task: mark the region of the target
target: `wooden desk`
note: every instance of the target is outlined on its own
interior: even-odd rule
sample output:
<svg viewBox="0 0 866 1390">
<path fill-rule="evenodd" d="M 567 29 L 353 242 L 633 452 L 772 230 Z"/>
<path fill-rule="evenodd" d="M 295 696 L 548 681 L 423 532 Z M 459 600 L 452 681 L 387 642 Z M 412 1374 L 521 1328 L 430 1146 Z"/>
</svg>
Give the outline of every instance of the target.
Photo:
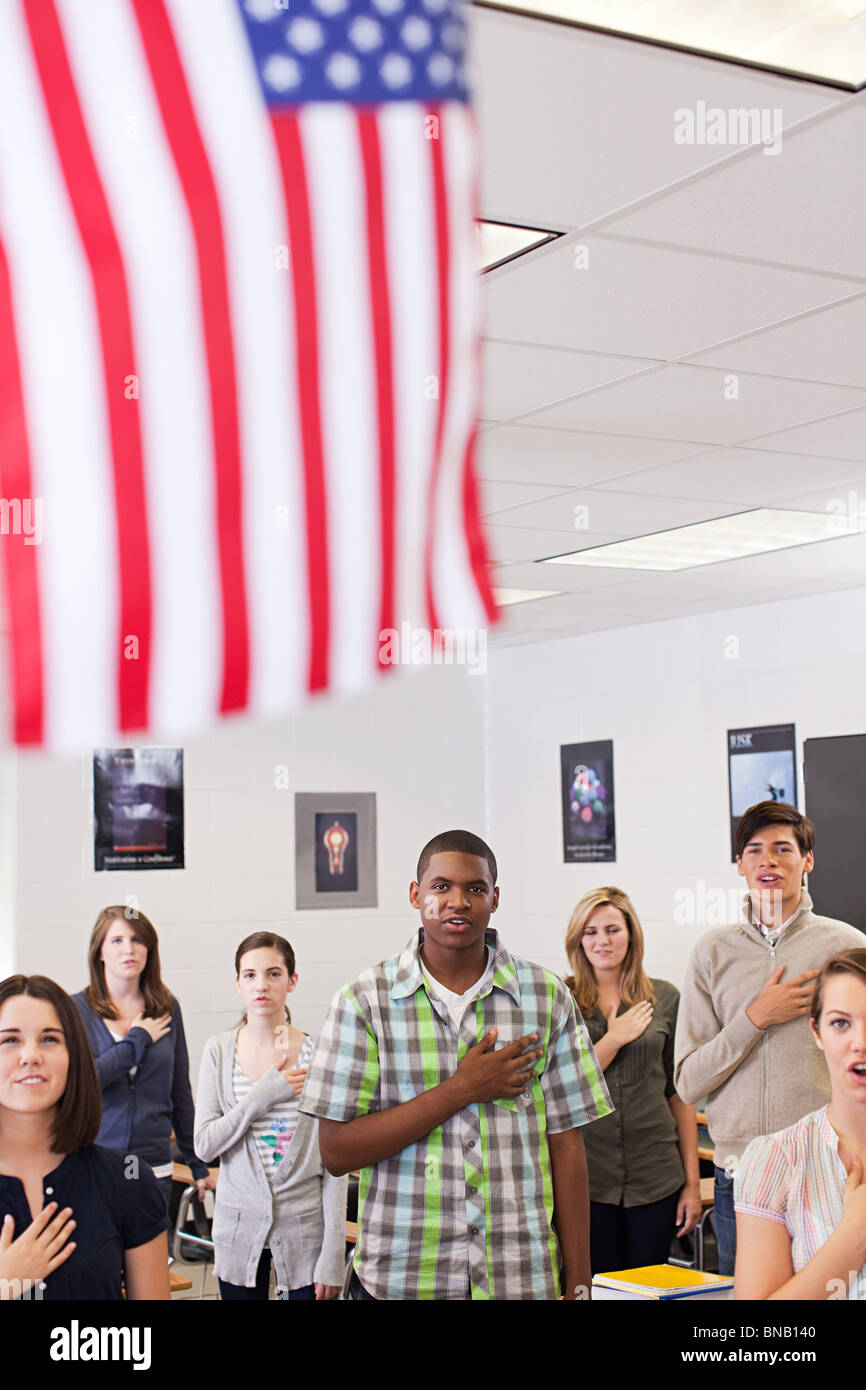
<svg viewBox="0 0 866 1390">
<path fill-rule="evenodd" d="M 192 1287 L 192 1281 L 183 1275 L 170 1271 L 170 1292 L 173 1294 L 177 1292 L 190 1290 Z"/>
<path fill-rule="evenodd" d="M 180 1182 L 186 1186 L 193 1184 L 197 1181 L 193 1176 L 191 1170 L 187 1165 L 175 1161 L 173 1168 L 173 1180 Z M 210 1176 L 217 1176 L 219 1172 L 219 1167 L 213 1167 L 208 1169 Z"/>
</svg>

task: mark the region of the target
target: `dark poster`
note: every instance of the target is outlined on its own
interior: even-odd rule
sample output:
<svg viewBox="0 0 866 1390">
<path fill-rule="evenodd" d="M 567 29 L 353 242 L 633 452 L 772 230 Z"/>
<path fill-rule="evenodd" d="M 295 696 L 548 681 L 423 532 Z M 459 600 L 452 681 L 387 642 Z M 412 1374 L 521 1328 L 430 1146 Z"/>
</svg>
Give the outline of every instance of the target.
<svg viewBox="0 0 866 1390">
<path fill-rule="evenodd" d="M 613 769 L 613 744 L 611 739 L 580 744 L 561 746 L 562 808 L 565 863 L 615 862 L 616 854 Z"/>
<path fill-rule="evenodd" d="M 135 749 L 103 749 L 94 751 L 94 866 L 97 871 L 140 869 L 171 869 L 184 867 L 183 783 L 183 753 L 181 749 L 139 748 Z"/>
</svg>

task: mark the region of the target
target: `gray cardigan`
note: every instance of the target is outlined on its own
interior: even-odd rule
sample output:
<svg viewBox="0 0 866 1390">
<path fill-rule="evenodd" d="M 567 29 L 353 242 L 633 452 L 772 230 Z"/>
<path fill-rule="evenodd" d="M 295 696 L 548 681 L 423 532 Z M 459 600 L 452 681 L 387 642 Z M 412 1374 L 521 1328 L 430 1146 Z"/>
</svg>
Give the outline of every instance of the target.
<svg viewBox="0 0 866 1390">
<path fill-rule="evenodd" d="M 275 1067 L 269 1068 L 240 1105 L 234 1098 L 232 1075 L 237 1028 L 208 1039 L 201 1063 L 195 1113 L 195 1151 L 207 1163 L 220 1156 L 214 1218 L 215 1274 L 229 1284 L 255 1287 L 257 1266 L 264 1246 L 269 1244 L 279 1286 L 292 1289 L 315 1283 L 342 1285 L 345 1269 L 345 1228 L 348 1178 L 333 1178 L 323 1167 L 319 1152 L 317 1119 L 300 1113 L 292 1142 L 279 1166 L 273 1191 L 255 1145 L 250 1123 L 287 1097 L 287 1081 Z"/>
</svg>

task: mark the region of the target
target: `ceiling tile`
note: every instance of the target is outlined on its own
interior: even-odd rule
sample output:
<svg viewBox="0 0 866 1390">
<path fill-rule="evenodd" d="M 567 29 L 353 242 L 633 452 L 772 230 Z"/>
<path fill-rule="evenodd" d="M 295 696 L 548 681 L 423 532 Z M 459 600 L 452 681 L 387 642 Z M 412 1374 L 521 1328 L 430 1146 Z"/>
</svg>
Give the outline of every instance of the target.
<svg viewBox="0 0 866 1390">
<path fill-rule="evenodd" d="M 563 531 L 513 527 L 507 527 L 497 524 L 485 523 L 484 532 L 491 557 L 500 565 L 514 561 L 534 561 L 556 553 L 563 548 Z M 619 539 L 617 535 L 609 535 L 603 538 L 596 537 L 593 543 L 601 544 L 606 540 Z M 579 540 L 575 531 L 575 542 L 567 542 L 575 549 L 579 544 L 588 542 Z"/>
<path fill-rule="evenodd" d="M 530 501 L 540 500 L 563 491 L 563 488 L 549 487 L 532 483 L 517 483 L 486 480 L 482 478 L 479 483 L 481 516 L 488 516 Z"/>
<path fill-rule="evenodd" d="M 719 160 L 718 147 L 674 143 L 675 110 L 704 102 L 726 108 L 782 106 L 786 124 L 822 109 L 845 94 L 749 69 L 630 41 L 470 6 L 468 12 L 473 31 L 475 78 L 481 145 L 482 215 L 488 218 L 557 229 L 581 226 Z"/>
<path fill-rule="evenodd" d="M 606 490 L 722 501 L 749 507 L 798 505 L 788 500 L 812 485 L 818 473 L 826 483 L 824 496 L 846 495 L 850 481 L 858 479 L 864 471 L 860 463 L 835 460 L 819 460 L 813 457 L 747 448 L 720 448 L 708 453 L 608 481 L 605 485 Z M 817 510 L 825 510 L 823 501 Z"/>
<path fill-rule="evenodd" d="M 796 130 L 784 131 L 777 156 L 756 148 L 719 166 L 710 174 L 606 223 L 606 230 L 633 237 L 722 253 L 735 248 L 737 255 L 796 266 L 809 266 L 831 274 L 866 275 L 866 238 L 862 235 L 866 216 L 866 180 L 863 176 L 863 151 L 866 146 L 866 104 L 861 94 L 828 100 L 829 114 Z M 779 101 L 786 126 L 791 124 L 785 101 Z"/>
<path fill-rule="evenodd" d="M 866 387 L 866 292 L 860 292 L 857 296 L 842 303 L 767 330 L 692 359 L 694 363 L 745 372 L 766 373 L 812 381 L 831 382 L 842 385 Z"/>
<path fill-rule="evenodd" d="M 531 527 L 558 539 L 558 546 L 547 555 L 604 544 L 611 535 L 618 538 L 647 534 L 673 526 L 685 525 L 729 514 L 731 509 L 725 505 L 687 499 L 654 497 L 635 493 L 617 493 L 596 488 L 560 494 L 556 497 L 518 507 L 497 515 L 497 529 Z"/>
<path fill-rule="evenodd" d="M 711 349 L 723 341 L 850 295 L 850 282 L 826 276 L 781 269 L 715 256 L 695 254 L 603 236 L 588 236 L 579 243 L 587 248 L 588 264 L 576 269 L 574 238 L 560 239 L 525 259 L 507 274 L 498 272 L 484 280 L 487 329 L 489 337 L 667 361 Z"/>
<path fill-rule="evenodd" d="M 866 409 L 860 409 L 778 433 L 766 435 L 760 442 L 761 447 L 775 451 L 789 451 L 795 453 L 813 453 L 822 457 L 866 461 Z"/>
<path fill-rule="evenodd" d="M 655 364 L 647 359 L 603 356 L 589 353 L 579 353 L 527 344 L 486 341 L 484 345 L 484 389 L 483 410 L 484 418 L 502 420 L 511 418 L 604 383 L 624 378 Z"/>
<path fill-rule="evenodd" d="M 802 383 L 691 366 L 670 366 L 545 410 L 532 417 L 540 423 L 602 431 L 618 427 L 632 434 L 725 443 L 740 441 L 862 404 L 866 409 L 866 393 L 849 388 Z"/>
<path fill-rule="evenodd" d="M 708 446 L 696 441 L 645 439 L 617 434 L 584 433 L 520 425 L 503 425 L 487 431 L 479 442 L 477 468 L 481 478 L 572 487 L 601 483 L 620 475 L 630 475 L 640 470 L 707 450 Z"/>
</svg>

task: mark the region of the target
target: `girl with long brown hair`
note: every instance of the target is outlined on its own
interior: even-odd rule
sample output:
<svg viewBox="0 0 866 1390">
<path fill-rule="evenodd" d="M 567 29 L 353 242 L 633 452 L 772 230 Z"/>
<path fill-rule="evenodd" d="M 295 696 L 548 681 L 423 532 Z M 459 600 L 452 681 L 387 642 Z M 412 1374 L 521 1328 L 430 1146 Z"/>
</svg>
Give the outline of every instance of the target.
<svg viewBox="0 0 866 1390">
<path fill-rule="evenodd" d="M 173 1164 L 170 1139 L 172 1131 L 198 1185 L 200 1198 L 215 1183 L 193 1148 L 194 1106 L 190 1087 L 188 1054 L 179 1004 L 162 981 L 157 934 L 150 920 L 136 908 L 115 905 L 104 909 L 97 918 L 91 936 L 88 956 L 90 985 L 74 997 L 90 1043 L 102 1092 L 102 1120 L 98 1142 L 135 1155 L 149 1164 L 161 1184 L 168 1207 L 171 1191 Z"/>
<path fill-rule="evenodd" d="M 317 1120 L 298 1111 L 298 1099 L 314 1048 L 310 1037 L 292 1025 L 286 1001 L 298 982 L 291 943 L 275 933 L 259 931 L 242 940 L 235 957 L 237 988 L 245 1007 L 241 1024 L 208 1040 L 202 1059 L 195 1114 L 195 1141 L 199 1153 L 209 1161 L 221 1158 L 213 1227 L 215 1266 L 222 1298 L 227 1301 L 268 1301 L 272 1265 L 279 1299 L 298 1301 L 324 1300 L 338 1296 L 344 1274 L 347 1180 L 325 1172 L 319 1150 Z"/>
<path fill-rule="evenodd" d="M 578 902 L 570 919 L 565 946 L 573 974 L 566 979 L 586 1024 L 616 1110 L 584 1129 L 590 1184 L 590 1243 L 593 1274 L 667 1262 L 674 1233 L 682 1236 L 694 1228 L 701 1210 L 695 1109 L 679 1100 L 673 1085 L 673 1048 L 679 993 L 668 981 L 648 978 L 643 967 L 644 937 L 635 908 L 623 890 L 610 886 L 590 891 Z"/>
</svg>

